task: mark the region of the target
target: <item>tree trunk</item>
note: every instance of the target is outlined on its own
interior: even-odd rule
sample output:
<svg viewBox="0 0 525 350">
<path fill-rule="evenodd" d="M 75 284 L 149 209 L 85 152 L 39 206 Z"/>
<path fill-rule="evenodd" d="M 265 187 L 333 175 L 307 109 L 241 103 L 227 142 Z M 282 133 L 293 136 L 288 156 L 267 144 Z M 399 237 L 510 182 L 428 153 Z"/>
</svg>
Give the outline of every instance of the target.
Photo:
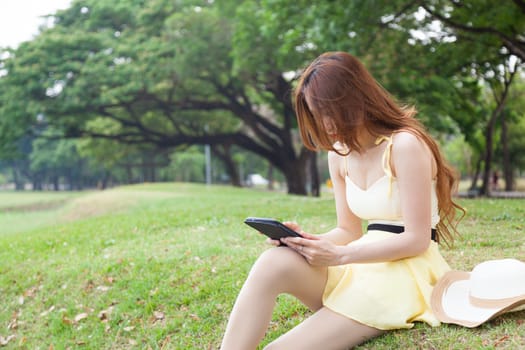
<svg viewBox="0 0 525 350">
<path fill-rule="evenodd" d="M 24 190 L 24 184 L 22 179 L 17 168 L 16 164 L 14 164 L 12 170 L 13 176 L 13 180 L 15 184 L 15 190 L 19 191 Z"/>
<path fill-rule="evenodd" d="M 485 130 L 485 137 L 486 143 L 485 148 L 484 163 L 484 167 L 482 181 L 482 185 L 480 189 L 480 195 L 486 196 L 490 195 L 490 185 L 492 165 L 493 151 L 493 136 L 495 124 L 499 113 L 499 106 L 493 112 Z"/>
<path fill-rule="evenodd" d="M 103 175 L 101 179 L 98 181 L 97 185 L 97 189 L 102 190 L 108 189 L 107 188 L 110 177 L 111 176 L 109 171 L 105 170 Z"/>
<path fill-rule="evenodd" d="M 476 168 L 472 178 L 472 181 L 469 190 L 471 192 L 478 192 L 477 183 L 478 182 L 481 170 L 482 158 L 481 160 L 481 156 L 476 163 Z"/>
<path fill-rule="evenodd" d="M 284 174 L 286 180 L 289 194 L 302 195 L 307 195 L 306 184 L 304 173 L 296 171 L 292 171 Z"/>
<path fill-rule="evenodd" d="M 317 152 L 311 151 L 303 147 L 302 147 L 298 156 L 287 160 L 285 164 L 289 165 L 284 169 L 280 169 L 285 175 L 289 194 L 320 196 L 320 177 L 317 162 Z"/>
<path fill-rule="evenodd" d="M 231 154 L 231 149 L 230 145 L 217 145 L 211 148 L 214 155 L 218 157 L 222 162 L 229 177 L 231 185 L 238 187 L 242 187 L 241 179 L 239 173 L 238 168 Z"/>
<path fill-rule="evenodd" d="M 142 156 L 142 162 L 140 166 L 141 167 L 142 175 L 142 182 L 145 183 L 154 183 L 156 180 L 156 171 L 155 158 L 153 154 L 144 153 Z"/>
<path fill-rule="evenodd" d="M 132 168 L 130 164 L 126 162 L 125 167 L 127 178 L 127 184 L 131 184 L 133 183 L 133 179 Z"/>
<path fill-rule="evenodd" d="M 513 191 L 514 189 L 513 168 L 510 159 L 510 155 L 508 145 L 508 129 L 507 122 L 505 117 L 505 113 L 502 113 L 501 118 L 501 127 L 502 125 L 501 133 L 503 157 L 503 175 L 505 183 L 504 191 Z"/>
<path fill-rule="evenodd" d="M 317 162 L 317 153 L 315 152 L 311 152 L 311 155 L 309 161 L 310 184 L 311 190 L 310 192 L 312 196 L 319 197 L 320 195 L 320 179 L 318 167 Z"/>
<path fill-rule="evenodd" d="M 492 163 L 493 149 L 493 133 L 497 119 L 502 113 L 504 109 L 509 90 L 516 72 L 516 70 L 510 72 L 508 77 L 506 77 L 503 86 L 503 90 L 499 96 L 496 93 L 495 87 L 491 87 L 497 104 L 495 110 L 493 111 L 488 123 L 485 134 L 486 138 L 486 143 L 485 164 L 483 178 L 483 182 L 481 190 L 482 195 L 490 195 L 490 176 Z"/>
<path fill-rule="evenodd" d="M 268 169 L 267 175 L 268 183 L 268 190 L 274 190 L 274 175 L 273 177 L 274 168 L 272 164 L 270 162 Z"/>
<path fill-rule="evenodd" d="M 298 157 L 295 161 L 287 163 L 287 166 L 283 169 L 281 169 L 286 180 L 287 187 L 287 191 L 289 194 L 302 195 L 308 195 L 306 177 L 306 169 L 308 162 L 309 157 L 302 156 L 304 157 Z"/>
<path fill-rule="evenodd" d="M 39 176 L 37 174 L 33 180 L 33 191 L 43 191 L 42 182 Z"/>
</svg>

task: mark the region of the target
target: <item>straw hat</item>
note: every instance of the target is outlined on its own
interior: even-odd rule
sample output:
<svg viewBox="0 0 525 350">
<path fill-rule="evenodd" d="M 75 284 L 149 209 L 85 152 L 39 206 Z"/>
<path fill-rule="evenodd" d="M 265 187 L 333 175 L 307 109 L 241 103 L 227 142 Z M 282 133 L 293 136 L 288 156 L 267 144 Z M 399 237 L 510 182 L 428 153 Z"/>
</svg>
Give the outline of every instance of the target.
<svg viewBox="0 0 525 350">
<path fill-rule="evenodd" d="M 443 323 L 452 323 L 468 327 L 475 327 L 503 313 L 525 309 L 525 263 L 515 259 L 502 259 L 485 261 L 475 266 L 472 272 L 456 271 L 449 271 L 439 279 L 433 290 L 431 298 L 431 306 L 437 318 Z"/>
</svg>

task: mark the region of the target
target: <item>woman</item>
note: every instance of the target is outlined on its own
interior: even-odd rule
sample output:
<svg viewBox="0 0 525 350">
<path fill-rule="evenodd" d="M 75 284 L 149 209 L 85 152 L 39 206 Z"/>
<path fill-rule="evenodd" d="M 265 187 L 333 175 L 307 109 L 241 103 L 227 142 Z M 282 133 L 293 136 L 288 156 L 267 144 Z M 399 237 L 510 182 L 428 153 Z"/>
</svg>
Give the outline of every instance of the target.
<svg viewBox="0 0 525 350">
<path fill-rule="evenodd" d="M 433 285 L 450 268 L 438 251 L 438 242 L 452 242 L 458 211 L 464 210 L 451 199 L 456 182 L 453 171 L 445 162 L 435 142 L 415 118 L 415 109 L 398 106 L 393 99 L 372 77 L 356 58 L 344 52 L 324 53 L 311 63 L 303 73 L 295 90 L 295 107 L 302 139 L 306 147 L 313 150 L 327 150 L 336 207 L 337 227 L 324 234 L 314 235 L 302 231 L 296 223 L 286 223 L 304 238 L 287 238 L 282 241 L 288 247 L 275 247 L 264 252 L 255 263 L 235 303 L 220 350 L 255 349 L 263 337 L 270 321 L 277 296 L 282 293 L 293 294 L 314 312 L 310 317 L 268 345 L 266 349 L 348 349 L 382 333 L 387 330 L 412 327 L 414 321 L 422 321 L 434 326 L 439 324 L 430 307 L 430 297 Z M 363 235 L 362 220 L 368 221 L 367 233 Z M 282 242 L 271 241 L 275 246 Z"/>
</svg>

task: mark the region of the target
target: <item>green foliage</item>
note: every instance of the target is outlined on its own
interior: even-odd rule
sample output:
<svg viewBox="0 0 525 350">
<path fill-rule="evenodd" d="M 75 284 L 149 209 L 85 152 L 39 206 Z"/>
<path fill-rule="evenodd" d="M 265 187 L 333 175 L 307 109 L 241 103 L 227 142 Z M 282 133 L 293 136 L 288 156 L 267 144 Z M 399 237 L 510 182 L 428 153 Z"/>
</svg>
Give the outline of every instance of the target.
<svg viewBox="0 0 525 350">
<path fill-rule="evenodd" d="M 16 123 L 26 127 L 33 126 L 36 114 L 44 122 L 59 130 L 67 137 L 91 137 L 112 139 L 121 143 L 150 145 L 167 150 L 181 145 L 212 144 L 229 147 L 233 144 L 266 158 L 282 171 L 290 168 L 290 163 L 299 162 L 291 137 L 292 118 L 291 103 L 285 93 L 289 90 L 279 71 L 264 81 L 232 77 L 232 19 L 221 15 L 217 7 L 206 1 L 185 1 L 175 2 L 164 0 L 145 2 L 121 0 L 116 3 L 93 1 L 73 4 L 71 8 L 57 13 L 57 25 L 44 31 L 33 41 L 21 46 L 19 50 L 5 61 L 6 75 L 2 82 L 13 88 L 8 92 L 10 101 L 29 101 L 36 107 L 30 111 L 21 105 L 13 106 L 9 118 L 0 123 L 6 125 L 6 131 Z M 25 119 L 15 118 L 15 108 L 26 114 Z M 304 191 L 305 185 L 298 184 L 299 191 Z M 260 106 L 262 100 L 270 107 Z M 291 181 L 293 173 L 286 177 Z M 300 162 L 295 171 L 302 167 Z M 103 124 L 112 126 L 105 129 Z"/>
<path fill-rule="evenodd" d="M 52 182 L 54 178 L 58 183 L 58 177 L 65 173 L 69 173 L 73 177 L 80 178 L 81 163 L 76 146 L 76 141 L 72 140 L 59 140 L 45 138 L 51 136 L 49 133 L 45 133 L 41 138 L 37 138 L 33 142 L 32 152 L 29 157 L 30 163 L 30 170 L 34 173 L 38 174 L 40 181 L 47 181 Z"/>
<path fill-rule="evenodd" d="M 174 180 L 180 182 L 205 182 L 205 159 L 204 152 L 199 148 L 194 146 L 182 152 L 175 152 L 171 155 L 170 170 L 173 174 Z"/>
<path fill-rule="evenodd" d="M 519 39 L 525 28 L 525 8 L 518 2 L 505 2 L 497 4 L 489 0 L 472 0 L 460 3 L 448 0 L 441 0 L 437 1 L 424 1 L 422 5 L 427 11 L 432 13 L 431 19 L 439 19 L 445 23 L 444 33 L 449 36 L 454 36 L 457 40 L 472 44 L 472 52 L 476 52 L 480 48 L 484 48 L 486 54 L 496 54 L 502 47 L 506 48 L 500 52 L 504 55 L 514 54 L 524 60 L 523 44 Z"/>
<path fill-rule="evenodd" d="M 446 141 L 442 146 L 443 153 L 445 154 L 445 157 L 450 163 L 460 174 L 462 178 L 473 175 L 475 164 L 473 164 L 473 160 L 474 161 L 471 149 L 465 141 L 463 137 L 456 137 Z"/>
<path fill-rule="evenodd" d="M 525 24 L 523 8 L 516 2 L 495 3 L 487 0 L 369 1 L 323 2 L 276 0 L 211 1 L 195 0 L 88 0 L 73 2 L 70 7 L 55 14 L 55 25 L 44 29 L 35 39 L 6 54 L 0 52 L 0 158 L 16 157 L 18 140 L 46 124 L 67 136 L 106 139 L 93 149 L 116 144 L 148 145 L 170 151 L 179 146 L 213 144 L 228 148 L 232 146 L 257 154 L 283 173 L 291 189 L 305 176 L 294 176 L 305 171 L 305 152 L 293 137 L 296 126 L 290 95 L 294 82 L 303 66 L 323 51 L 341 50 L 351 52 L 362 59 L 377 79 L 403 103 L 416 104 L 419 117 L 435 136 L 461 133 L 477 158 L 486 153 L 485 131 L 495 104 L 492 93 L 499 97 L 510 68 L 521 71 L 523 67 L 523 33 Z M 117 153 L 105 156 L 100 151 L 92 150 L 106 168 L 115 162 L 123 147 Z M 300 183 L 294 191 L 304 193 L 305 184 Z"/>
<path fill-rule="evenodd" d="M 525 149 L 525 138 L 522 136 L 525 135 L 525 101 L 522 97 L 525 93 L 525 79 L 519 76 L 510 95 L 507 109 L 504 110 L 504 117 L 508 124 L 508 144 L 510 161 L 515 170 L 523 171 L 525 168 L 525 152 L 522 151 Z M 496 154 L 501 156 L 502 148 L 500 144 Z"/>
<path fill-rule="evenodd" d="M 54 124 L 71 137 L 90 131 L 85 124 L 97 117 L 109 117 L 121 125 L 120 133 L 127 135 L 127 139 L 131 141 L 144 139 L 143 133 L 148 131 L 155 135 L 165 130 L 169 131 L 174 129 L 173 121 L 167 124 L 165 113 L 171 118 L 173 113 L 169 104 L 173 89 L 173 72 L 172 61 L 174 53 L 161 28 L 149 37 L 144 17 L 155 13 L 155 20 L 168 17 L 174 10 L 173 6 L 164 9 L 166 2 L 159 8 L 160 1 L 150 3 L 151 8 L 143 8 L 142 2 L 132 1 L 106 2 L 92 1 L 74 5 L 69 9 L 59 13 L 56 26 L 43 32 L 36 40 L 20 47 L 15 56 L 6 61 L 6 84 L 26 87 L 20 91 L 14 91 L 10 99 L 33 101 L 39 106 L 37 112 L 43 114 L 48 122 Z M 149 22 L 148 26 L 159 26 L 156 22 Z M 20 83 L 33 81 L 35 86 Z M 167 12 L 159 13 L 160 8 Z"/>
<path fill-rule="evenodd" d="M 525 169 L 525 154 L 523 151 L 525 148 L 525 140 L 523 136 L 525 133 L 525 114 L 523 114 L 516 120 L 511 122 L 509 126 L 509 144 L 508 144 L 510 156 L 510 160 L 512 164 L 514 169 L 522 171 Z"/>
</svg>

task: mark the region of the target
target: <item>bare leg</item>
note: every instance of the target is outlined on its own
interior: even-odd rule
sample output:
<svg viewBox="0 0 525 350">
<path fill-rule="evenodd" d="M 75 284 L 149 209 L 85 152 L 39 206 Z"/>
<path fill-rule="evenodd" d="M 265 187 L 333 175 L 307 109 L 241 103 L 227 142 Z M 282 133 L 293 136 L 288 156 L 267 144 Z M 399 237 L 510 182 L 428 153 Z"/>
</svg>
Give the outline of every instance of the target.
<svg viewBox="0 0 525 350">
<path fill-rule="evenodd" d="M 276 298 L 280 293 L 290 293 L 299 299 L 312 310 L 319 310 L 322 306 L 322 294 L 326 283 L 327 273 L 326 268 L 310 266 L 304 258 L 292 250 L 284 247 L 270 249 L 264 252 L 255 263 L 237 298 L 231 314 L 221 346 L 221 350 L 243 349 L 241 350 L 255 349 L 264 336 L 271 318 Z"/>
<path fill-rule="evenodd" d="M 266 347 L 265 350 L 291 349 L 300 349 L 304 350 L 313 349 L 333 350 L 340 349 L 349 349 L 383 333 L 383 331 L 365 325 L 343 316 L 323 307 L 313 315 L 288 332 L 277 339 Z"/>
</svg>

